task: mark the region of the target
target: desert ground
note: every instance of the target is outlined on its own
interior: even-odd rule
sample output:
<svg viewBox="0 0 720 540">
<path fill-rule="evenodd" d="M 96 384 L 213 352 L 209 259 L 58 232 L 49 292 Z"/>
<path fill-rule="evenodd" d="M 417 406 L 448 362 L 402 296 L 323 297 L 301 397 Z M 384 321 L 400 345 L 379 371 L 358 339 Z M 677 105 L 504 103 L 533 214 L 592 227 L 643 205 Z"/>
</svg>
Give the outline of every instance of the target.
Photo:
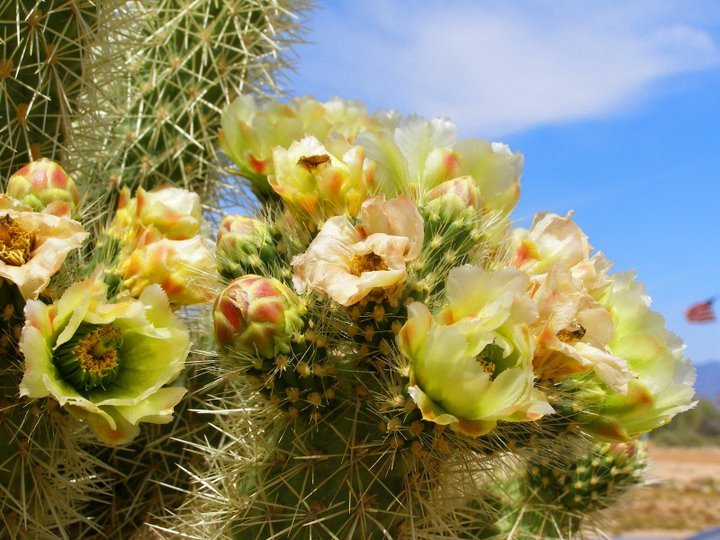
<svg viewBox="0 0 720 540">
<path fill-rule="evenodd" d="M 700 531 L 720 526 L 720 447 L 682 448 L 673 448 L 650 446 L 649 451 L 650 469 L 648 473 L 649 485 L 635 490 L 615 508 L 607 513 L 611 531 L 625 538 L 685 538 Z"/>
</svg>

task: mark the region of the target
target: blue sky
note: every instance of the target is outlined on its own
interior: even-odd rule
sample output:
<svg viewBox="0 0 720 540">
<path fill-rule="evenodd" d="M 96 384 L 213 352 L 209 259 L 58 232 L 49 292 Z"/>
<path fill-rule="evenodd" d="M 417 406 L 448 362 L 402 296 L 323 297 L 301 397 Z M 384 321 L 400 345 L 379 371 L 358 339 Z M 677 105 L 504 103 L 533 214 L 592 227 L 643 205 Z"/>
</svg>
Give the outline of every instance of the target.
<svg viewBox="0 0 720 540">
<path fill-rule="evenodd" d="M 697 363 L 720 358 L 720 323 L 692 325 L 683 321 L 685 307 L 720 291 L 720 1 L 508 1 L 324 1 L 309 18 L 308 44 L 297 46 L 297 73 L 290 78 L 290 94 L 361 99 L 370 108 L 395 109 L 428 117 L 447 116 L 457 123 L 462 137 L 483 137 L 501 141 L 526 154 L 521 199 L 514 216 L 520 226 L 528 226 L 534 213 L 543 209 L 561 213 L 571 210 L 593 245 L 615 262 L 614 270 L 636 270 L 654 301 L 653 307 L 666 317 L 668 327 L 686 340 L 688 356 Z"/>
</svg>

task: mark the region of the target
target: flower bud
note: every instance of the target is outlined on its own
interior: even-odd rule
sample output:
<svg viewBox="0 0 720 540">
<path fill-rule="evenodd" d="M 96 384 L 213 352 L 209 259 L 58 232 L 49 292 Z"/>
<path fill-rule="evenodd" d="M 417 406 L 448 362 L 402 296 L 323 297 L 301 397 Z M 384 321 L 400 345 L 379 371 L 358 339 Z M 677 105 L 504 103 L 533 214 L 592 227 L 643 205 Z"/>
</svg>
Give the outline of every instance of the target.
<svg viewBox="0 0 720 540">
<path fill-rule="evenodd" d="M 267 224 L 259 220 L 244 216 L 234 215 L 229 215 L 224 217 L 218 231 L 217 244 L 218 269 L 221 274 L 231 279 L 254 271 L 259 272 L 271 261 L 277 257 L 277 251 Z"/>
<path fill-rule="evenodd" d="M 236 279 L 229 283 L 216 299 L 213 311 L 215 335 L 218 344 L 224 349 L 269 359 L 274 357 L 278 354 L 290 352 L 290 341 L 293 334 L 300 331 L 303 325 L 302 316 L 305 310 L 296 295 L 286 286 L 278 280 L 250 274 Z"/>
<path fill-rule="evenodd" d="M 74 182 L 59 164 L 44 158 L 42 158 L 23 167 L 9 178 L 6 191 L 9 196 L 26 204 L 36 211 L 41 211 L 61 217 L 69 218 L 74 213 L 79 203 L 79 195 Z"/>
<path fill-rule="evenodd" d="M 145 245 L 140 245 L 121 262 L 118 270 L 133 297 L 138 297 L 146 287 L 152 284 L 160 284 L 174 307 L 202 303 L 211 299 L 214 293 L 215 262 L 211 251 L 205 246 L 201 237 L 197 236 L 188 240 L 175 240 L 161 239 Z"/>
<path fill-rule="evenodd" d="M 442 183 L 433 189 L 428 194 L 425 209 L 431 211 L 435 212 L 445 221 L 450 222 L 467 212 L 475 214 L 479 213 L 482 209 L 482 202 L 481 193 L 479 188 L 470 176 L 463 176 Z"/>
<path fill-rule="evenodd" d="M 136 210 L 139 221 L 146 227 L 153 226 L 171 240 L 182 240 L 191 238 L 200 232 L 201 212 L 200 198 L 197 194 L 184 189 L 173 187 L 162 187 L 149 191 L 139 188 L 136 194 L 137 205 Z"/>
</svg>

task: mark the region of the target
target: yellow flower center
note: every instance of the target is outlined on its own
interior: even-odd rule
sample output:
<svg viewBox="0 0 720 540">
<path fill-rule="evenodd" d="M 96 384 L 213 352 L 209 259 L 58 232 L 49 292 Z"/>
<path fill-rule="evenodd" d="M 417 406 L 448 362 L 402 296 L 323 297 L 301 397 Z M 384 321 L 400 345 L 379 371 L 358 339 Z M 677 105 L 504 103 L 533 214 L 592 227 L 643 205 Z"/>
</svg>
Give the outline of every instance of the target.
<svg viewBox="0 0 720 540">
<path fill-rule="evenodd" d="M 73 351 L 77 360 L 80 364 L 82 370 L 94 375 L 103 375 L 118 366 L 118 358 L 117 351 L 113 346 L 122 339 L 122 335 L 118 329 L 110 325 L 103 325 L 79 341 L 74 348 Z"/>
<path fill-rule="evenodd" d="M 349 265 L 349 272 L 356 276 L 360 276 L 363 272 L 378 271 L 384 271 L 389 269 L 381 257 L 374 253 L 369 253 L 364 255 L 354 255 L 350 258 Z"/>
<path fill-rule="evenodd" d="M 0 260 L 7 264 L 14 266 L 22 266 L 29 260 L 33 244 L 33 236 L 27 232 L 14 220 L 7 214 L 0 219 Z"/>
<path fill-rule="evenodd" d="M 481 367 L 485 373 L 489 376 L 491 380 L 502 371 L 504 367 L 503 363 L 504 355 L 503 349 L 499 346 L 493 343 L 487 345 L 475 359 Z"/>
<path fill-rule="evenodd" d="M 58 348 L 53 356 L 53 360 L 66 381 L 71 384 L 79 391 L 88 391 L 100 386 L 104 388 L 116 378 L 120 369 L 120 359 L 118 351 L 122 344 L 123 339 L 121 331 L 110 324 L 98 325 L 83 323 L 78 329 L 72 339 Z"/>
</svg>

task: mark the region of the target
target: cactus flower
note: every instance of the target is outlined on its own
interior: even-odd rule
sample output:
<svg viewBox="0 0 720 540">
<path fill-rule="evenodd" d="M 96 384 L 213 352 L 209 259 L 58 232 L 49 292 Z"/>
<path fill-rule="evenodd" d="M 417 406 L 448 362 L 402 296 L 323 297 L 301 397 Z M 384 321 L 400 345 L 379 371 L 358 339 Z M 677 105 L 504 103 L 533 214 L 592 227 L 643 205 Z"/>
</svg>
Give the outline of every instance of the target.
<svg viewBox="0 0 720 540">
<path fill-rule="evenodd" d="M 205 244 L 204 240 L 199 236 L 184 240 L 171 240 L 164 238 L 157 240 L 151 236 L 147 244 L 141 238 L 137 246 L 119 264 L 118 271 L 131 295 L 138 298 L 144 289 L 154 283 L 162 287 L 174 307 L 207 302 L 215 296 L 216 270 L 215 259 L 212 252 Z"/>
<path fill-rule="evenodd" d="M 534 387 L 534 376 L 532 368 L 533 347 L 528 327 L 537 317 L 534 306 L 526 291 L 529 278 L 523 273 L 512 269 L 490 272 L 478 267 L 467 265 L 450 270 L 446 292 L 448 304 L 435 318 L 424 304 L 416 302 L 408 305 L 408 319 L 398 335 L 398 344 L 401 351 L 410 361 L 410 385 L 408 391 L 426 420 L 449 426 L 459 432 L 473 437 L 492 431 L 498 421 L 531 421 L 553 412 L 544 395 Z"/>
<path fill-rule="evenodd" d="M 425 194 L 444 182 L 458 177 L 469 176 L 479 189 L 484 208 L 508 214 L 519 198 L 519 181 L 523 166 L 523 156 L 517 152 L 513 153 L 506 145 L 478 139 L 457 140 L 456 126 L 444 118 L 428 121 L 418 117 L 409 117 L 400 123 L 391 135 L 385 131 L 361 133 L 357 138 L 357 143 L 366 149 L 368 159 L 376 163 L 375 182 L 381 192 L 391 196 L 400 193 L 413 193 L 422 201 Z"/>
<path fill-rule="evenodd" d="M 4 195 L 0 195 L 0 278 L 4 278 L 15 284 L 25 299 L 35 299 L 48 284 L 52 276 L 59 270 L 68 254 L 82 245 L 88 235 L 80 223 L 70 219 L 42 212 L 35 212 L 22 203 Z"/>
<path fill-rule="evenodd" d="M 590 256 L 592 250 L 587 237 L 571 217 L 571 213 L 564 217 L 551 213 L 537 213 L 529 232 L 519 228 L 513 232 L 513 266 L 540 278 L 548 273 L 553 266 L 559 263 L 566 267 L 574 279 L 580 279 L 584 287 L 595 299 L 601 297 L 609 284 L 607 276 L 610 264 L 600 251 Z"/>
<path fill-rule="evenodd" d="M 173 409 L 185 393 L 185 388 L 165 386 L 175 380 L 183 368 L 189 348 L 189 332 L 170 310 L 167 297 L 158 286 L 147 287 L 137 300 L 131 299 L 111 304 L 106 303 L 106 286 L 98 273 L 88 280 L 72 285 L 55 304 L 47 305 L 40 301 L 29 300 L 25 309 L 25 322 L 20 341 L 20 347 L 25 359 L 24 375 L 20 385 L 20 394 L 32 398 L 52 397 L 73 415 L 85 420 L 101 441 L 108 444 L 125 444 L 138 435 L 140 422 L 166 423 L 171 421 Z"/>
<path fill-rule="evenodd" d="M 240 96 L 223 111 L 220 144 L 224 152 L 239 168 L 242 174 L 250 180 L 256 193 L 262 196 L 272 193 L 267 177 L 276 173 L 272 152 L 277 148 L 289 148 L 293 142 L 308 136 L 316 137 L 325 146 L 330 146 L 332 138 L 341 141 L 345 147 L 353 144 L 357 134 L 363 131 L 383 131 L 391 129 L 397 122 L 397 115 L 392 113 L 368 115 L 364 106 L 358 102 L 335 99 L 323 103 L 307 97 L 294 98 L 286 103 L 270 102 L 258 105 L 252 96 Z M 339 155 L 334 148 L 329 148 L 331 154 Z"/>
<path fill-rule="evenodd" d="M 635 375 L 625 359 L 611 352 L 608 346 L 614 335 L 614 323 L 610 311 L 599 302 L 610 283 L 607 274 L 609 265 L 601 253 L 590 256 L 592 248 L 586 236 L 569 215 L 565 217 L 544 213 L 538 215 L 529 231 L 514 231 L 514 264 L 530 274 L 532 295 L 539 308 L 539 321 L 531 327 L 537 345 L 534 365 L 538 377 L 559 380 L 569 375 L 593 371 L 614 391 L 625 392 Z"/>
<path fill-rule="evenodd" d="M 313 216 L 319 217 L 347 213 L 352 216 L 356 215 L 372 181 L 372 169 L 364 158 L 364 150 L 359 147 L 348 147 L 340 159 L 336 157 L 314 137 L 308 136 L 294 143 L 287 149 L 278 146 L 273 152 L 274 173 L 268 179 L 273 189 L 289 204 Z"/>
<path fill-rule="evenodd" d="M 172 240 L 185 240 L 197 235 L 200 231 L 201 217 L 201 206 L 199 196 L 189 191 L 174 187 L 162 187 L 147 191 L 142 188 L 138 188 L 135 197 L 131 197 L 129 189 L 124 187 L 119 197 L 118 206 L 114 219 L 109 231 L 110 235 L 116 238 L 126 245 L 132 245 L 139 235 L 143 234 L 144 230 L 151 227 L 157 230 L 160 235 Z"/>
<path fill-rule="evenodd" d="M 404 281 L 407 276 L 406 263 L 417 258 L 421 251 L 424 232 L 422 219 L 414 203 L 404 196 L 387 201 L 383 197 L 375 197 L 364 202 L 359 213 L 359 224 L 355 226 L 345 217 L 337 216 L 327 220 L 304 254 L 295 257 L 292 262 L 294 273 L 293 279 L 296 290 L 301 294 L 309 290 L 315 290 L 327 294 L 340 304 L 346 306 L 353 305 L 376 289 L 381 290 L 393 287 Z"/>
<path fill-rule="evenodd" d="M 9 178 L 6 190 L 7 195 L 26 204 L 35 211 L 42 211 L 60 217 L 69 218 L 74 215 L 79 203 L 79 196 L 75 183 L 59 164 L 43 157 L 23 167 Z"/>
<path fill-rule="evenodd" d="M 293 291 L 276 279 L 253 275 L 246 275 L 233 280 L 217 297 L 213 310 L 215 336 L 218 344 L 225 350 L 252 356 L 270 359 L 282 353 L 290 353 L 290 342 L 293 335 L 301 330 L 303 325 L 302 316 L 306 310 Z"/>
<path fill-rule="evenodd" d="M 533 297 L 539 309 L 539 320 L 531 328 L 537 344 L 534 361 L 536 374 L 541 378 L 560 379 L 571 374 L 593 370 L 609 387 L 618 392 L 626 392 L 628 383 L 636 377 L 625 358 L 611 353 L 608 346 L 614 335 L 614 326 L 611 312 L 591 296 L 585 288 L 581 280 L 573 278 L 569 270 L 561 264 L 555 264 L 545 278 L 534 283 L 535 290 Z"/>
<path fill-rule="evenodd" d="M 606 441 L 627 441 L 667 423 L 677 414 L 693 407 L 694 385 L 696 374 L 692 365 L 683 354 L 684 345 L 678 337 L 666 330 L 663 317 L 650 309 L 650 299 L 631 273 L 613 275 L 611 287 L 601 302 L 610 312 L 615 323 L 615 332 L 608 346 L 610 353 L 625 358 L 636 377 L 629 381 L 627 391 L 618 392 L 607 386 L 603 380 L 593 374 L 569 379 L 565 385 L 573 391 L 574 403 L 582 408 L 575 417 L 585 430 Z"/>
</svg>

